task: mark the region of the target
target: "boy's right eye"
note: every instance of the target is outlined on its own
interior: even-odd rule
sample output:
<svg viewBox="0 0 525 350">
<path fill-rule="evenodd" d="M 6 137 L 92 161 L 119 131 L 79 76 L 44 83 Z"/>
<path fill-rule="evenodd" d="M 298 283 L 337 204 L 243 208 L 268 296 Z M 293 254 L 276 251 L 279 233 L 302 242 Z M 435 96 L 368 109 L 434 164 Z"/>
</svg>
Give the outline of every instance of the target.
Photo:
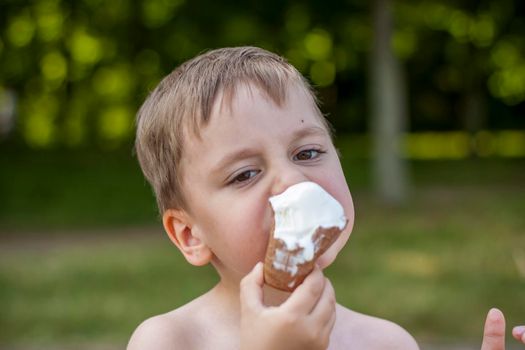
<svg viewBox="0 0 525 350">
<path fill-rule="evenodd" d="M 258 174 L 260 172 L 257 170 L 247 170 L 240 173 L 233 178 L 229 183 L 230 184 L 241 184 L 246 182 L 250 180 Z"/>
</svg>

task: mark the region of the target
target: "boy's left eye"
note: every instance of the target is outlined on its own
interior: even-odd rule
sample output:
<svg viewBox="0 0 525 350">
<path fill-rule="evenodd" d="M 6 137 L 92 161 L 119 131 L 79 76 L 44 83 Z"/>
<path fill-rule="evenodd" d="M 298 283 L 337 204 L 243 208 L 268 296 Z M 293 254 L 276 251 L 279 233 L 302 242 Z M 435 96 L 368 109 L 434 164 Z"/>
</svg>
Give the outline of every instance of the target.
<svg viewBox="0 0 525 350">
<path fill-rule="evenodd" d="M 309 149 L 307 150 L 303 150 L 294 155 L 293 159 L 297 161 L 301 161 L 310 160 L 317 158 L 321 153 L 326 153 L 324 152 L 319 150 L 313 149 Z"/>
<path fill-rule="evenodd" d="M 233 178 L 229 183 L 230 184 L 241 184 L 246 183 L 253 179 L 254 177 L 258 175 L 260 171 L 256 170 L 247 170 L 240 173 Z"/>
</svg>

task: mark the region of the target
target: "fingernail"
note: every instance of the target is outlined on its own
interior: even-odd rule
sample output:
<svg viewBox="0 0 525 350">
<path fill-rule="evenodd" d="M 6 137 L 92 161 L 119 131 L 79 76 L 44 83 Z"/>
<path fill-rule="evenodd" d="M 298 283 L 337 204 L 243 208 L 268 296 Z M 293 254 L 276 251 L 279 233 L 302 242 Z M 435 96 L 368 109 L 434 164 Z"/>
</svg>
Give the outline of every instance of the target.
<svg viewBox="0 0 525 350">
<path fill-rule="evenodd" d="M 488 315 L 491 318 L 500 318 L 502 314 L 502 312 L 497 308 L 491 308 Z"/>
<path fill-rule="evenodd" d="M 514 333 L 512 334 L 519 334 L 517 335 L 525 334 L 525 326 L 516 326 L 517 327 L 514 327 L 512 332 Z"/>
</svg>

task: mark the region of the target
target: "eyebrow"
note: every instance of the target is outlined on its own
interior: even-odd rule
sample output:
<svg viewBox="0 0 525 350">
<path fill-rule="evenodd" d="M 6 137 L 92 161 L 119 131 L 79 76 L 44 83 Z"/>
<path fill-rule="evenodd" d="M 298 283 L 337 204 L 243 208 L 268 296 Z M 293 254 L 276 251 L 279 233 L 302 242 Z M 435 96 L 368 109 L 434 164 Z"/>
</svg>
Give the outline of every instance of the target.
<svg viewBox="0 0 525 350">
<path fill-rule="evenodd" d="M 246 149 L 241 149 L 228 154 L 221 159 L 217 164 L 211 171 L 211 173 L 218 173 L 228 166 L 230 164 L 238 160 L 250 158 L 255 156 L 257 152 L 256 149 L 250 148 L 244 148 Z"/>
<path fill-rule="evenodd" d="M 236 161 L 253 157 L 257 154 L 257 149 L 253 148 L 245 148 L 233 152 L 228 154 L 223 157 L 211 171 L 211 173 L 217 173 L 224 169 L 230 164 Z M 329 136 L 328 132 L 324 128 L 316 126 L 309 126 L 297 130 L 292 133 L 291 140 L 296 141 L 308 136 Z"/>
<path fill-rule="evenodd" d="M 309 126 L 311 127 L 307 127 L 296 130 L 292 135 L 292 140 L 297 140 L 307 136 L 317 135 L 320 136 L 329 136 L 329 134 L 324 128 L 316 126 Z"/>
</svg>

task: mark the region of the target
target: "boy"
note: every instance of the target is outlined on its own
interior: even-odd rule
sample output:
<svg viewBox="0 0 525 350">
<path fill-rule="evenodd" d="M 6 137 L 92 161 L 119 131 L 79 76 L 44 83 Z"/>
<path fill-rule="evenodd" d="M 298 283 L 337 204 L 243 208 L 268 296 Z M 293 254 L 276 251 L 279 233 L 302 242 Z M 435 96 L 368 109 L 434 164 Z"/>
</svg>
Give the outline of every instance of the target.
<svg viewBox="0 0 525 350">
<path fill-rule="evenodd" d="M 330 134 L 330 128 L 319 110 L 311 88 L 298 71 L 279 56 L 258 48 L 240 47 L 210 51 L 183 64 L 165 78 L 147 99 L 138 114 L 136 150 L 143 171 L 155 192 L 165 231 L 190 264 L 199 266 L 211 263 L 220 275 L 220 282 L 206 294 L 171 312 L 148 319 L 139 326 L 129 342 L 128 349 L 362 349 L 418 349 L 416 342 L 406 331 L 391 322 L 360 314 L 336 304 L 332 283 L 323 276 L 322 269 L 330 265 L 349 237 L 353 225 L 354 211 L 351 197 Z M 291 185 L 309 180 L 320 185 L 341 203 L 349 220 L 347 227 L 336 242 L 318 261 L 318 266 L 292 294 L 282 293 L 264 286 L 261 266 L 273 220 L 269 197 L 279 194 Z"/>
</svg>

